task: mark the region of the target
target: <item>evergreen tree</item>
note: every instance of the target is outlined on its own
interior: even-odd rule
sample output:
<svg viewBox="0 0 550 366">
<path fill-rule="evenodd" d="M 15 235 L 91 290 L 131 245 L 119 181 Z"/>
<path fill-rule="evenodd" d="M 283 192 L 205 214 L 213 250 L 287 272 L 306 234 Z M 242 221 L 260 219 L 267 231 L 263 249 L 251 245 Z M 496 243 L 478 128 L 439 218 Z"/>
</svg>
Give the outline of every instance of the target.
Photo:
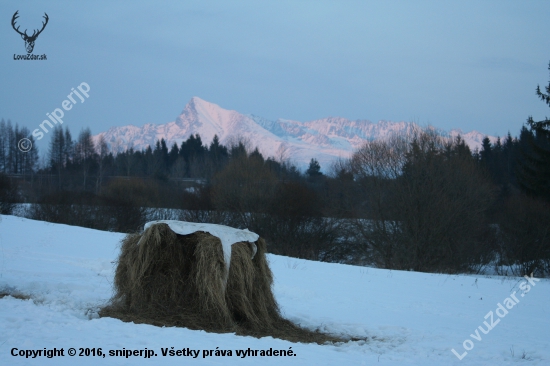
<svg viewBox="0 0 550 366">
<path fill-rule="evenodd" d="M 202 144 L 202 141 L 199 134 L 191 135 L 187 140 L 182 143 L 180 150 L 180 155 L 188 162 L 192 160 L 198 156 L 202 156 L 207 150 Z"/>
<path fill-rule="evenodd" d="M 306 171 L 306 175 L 311 178 L 319 177 L 323 175 L 320 170 L 321 168 L 319 162 L 314 158 L 313 157 L 310 161 L 308 169 Z"/>
<path fill-rule="evenodd" d="M 171 169 L 174 164 L 176 161 L 179 155 L 179 150 L 178 146 L 176 142 L 174 142 L 168 154 L 168 169 Z"/>
<path fill-rule="evenodd" d="M 233 159 L 234 159 L 248 156 L 247 151 L 245 144 L 241 141 L 238 142 L 238 143 L 232 146 L 231 146 L 229 154 L 230 154 L 232 160 Z"/>
<path fill-rule="evenodd" d="M 217 134 L 215 134 L 212 141 L 210 145 L 209 152 L 217 152 L 221 146 Z"/>
<path fill-rule="evenodd" d="M 144 171 L 145 175 L 149 176 L 153 176 L 155 171 L 154 162 L 153 152 L 151 146 L 149 145 L 145 151 L 143 158 L 143 162 L 142 166 L 144 167 Z"/>
<path fill-rule="evenodd" d="M 529 140 L 530 144 L 530 151 L 522 151 L 523 157 L 523 161 L 520 166 L 519 173 L 519 183 L 521 188 L 527 193 L 533 196 L 542 198 L 550 202 L 550 120 L 547 118 L 541 121 L 535 122 L 531 115 L 527 121 L 532 136 Z M 550 83 L 545 87 L 546 93 L 541 92 L 540 85 L 536 87 L 536 95 L 550 107 Z"/>
<path fill-rule="evenodd" d="M 517 144 L 517 139 L 513 139 L 509 132 L 502 147 L 501 162 L 500 166 L 503 175 L 505 184 L 503 193 L 506 195 L 510 193 L 509 191 L 511 187 L 516 186 L 517 188 L 517 181 L 515 175 L 516 167 Z"/>
<path fill-rule="evenodd" d="M 249 158 L 254 159 L 256 159 L 263 164 L 264 163 L 264 159 L 262 155 L 259 151 L 257 147 L 256 147 L 254 151 L 251 154 L 250 152 Z"/>
<path fill-rule="evenodd" d="M 228 158 L 229 154 L 227 148 L 224 146 L 220 144 L 219 139 L 217 135 L 215 135 L 211 143 L 208 151 L 211 158 L 216 166 L 220 164 L 221 164 L 221 162 Z"/>
<path fill-rule="evenodd" d="M 492 160 L 492 145 L 490 141 L 489 137 L 486 136 L 482 141 L 482 145 L 480 153 L 480 158 L 482 163 L 488 168 Z"/>
<path fill-rule="evenodd" d="M 166 169 L 169 165 L 169 154 L 167 144 L 163 137 L 160 142 L 162 159 L 163 161 L 165 171 Z"/>
<path fill-rule="evenodd" d="M 153 153 L 153 162 L 150 170 L 149 171 L 149 175 L 151 175 L 158 179 L 164 180 L 167 176 L 167 171 L 168 151 L 165 140 L 161 138 L 161 141 L 157 140 L 155 149 Z"/>
<path fill-rule="evenodd" d="M 224 164 L 227 162 L 229 155 L 228 151 L 226 147 L 220 144 L 218 136 L 214 134 L 214 137 L 209 147 L 207 157 L 208 155 L 208 161 L 211 168 L 209 173 L 209 177 L 218 172 L 222 170 Z"/>
</svg>

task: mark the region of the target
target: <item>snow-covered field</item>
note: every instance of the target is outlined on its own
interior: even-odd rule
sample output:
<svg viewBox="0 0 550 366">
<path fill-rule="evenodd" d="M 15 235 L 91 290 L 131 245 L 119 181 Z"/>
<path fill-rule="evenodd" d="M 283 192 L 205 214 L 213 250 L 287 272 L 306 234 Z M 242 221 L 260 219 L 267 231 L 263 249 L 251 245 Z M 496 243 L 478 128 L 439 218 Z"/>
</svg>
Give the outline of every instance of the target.
<svg viewBox="0 0 550 366">
<path fill-rule="evenodd" d="M 0 216 L 0 292 L 31 296 L 27 301 L 8 296 L 0 298 L 0 365 L 126 365 L 239 364 L 354 365 L 512 365 L 521 364 L 550 365 L 550 283 L 546 280 L 476 276 L 456 276 L 386 270 L 315 262 L 271 255 L 269 261 L 275 277 L 274 292 L 285 316 L 303 326 L 356 337 L 368 337 L 369 341 L 334 345 L 298 344 L 268 337 L 260 339 L 177 328 L 164 328 L 122 322 L 114 318 L 97 318 L 97 309 L 109 299 L 111 294 L 115 261 L 123 235 L 63 225 L 52 224 L 10 216 Z M 237 350 L 293 350 L 293 356 L 237 356 Z M 157 354 L 151 358 L 136 356 L 110 356 L 109 351 L 146 349 Z M 64 356 L 25 358 L 25 351 L 49 350 L 62 348 Z M 198 357 L 162 355 L 169 350 L 199 350 Z M 91 354 L 101 352 L 107 356 L 78 356 L 81 348 Z M 216 350 L 231 350 L 232 356 L 216 356 Z M 77 356 L 68 356 L 69 348 L 76 349 Z"/>
</svg>

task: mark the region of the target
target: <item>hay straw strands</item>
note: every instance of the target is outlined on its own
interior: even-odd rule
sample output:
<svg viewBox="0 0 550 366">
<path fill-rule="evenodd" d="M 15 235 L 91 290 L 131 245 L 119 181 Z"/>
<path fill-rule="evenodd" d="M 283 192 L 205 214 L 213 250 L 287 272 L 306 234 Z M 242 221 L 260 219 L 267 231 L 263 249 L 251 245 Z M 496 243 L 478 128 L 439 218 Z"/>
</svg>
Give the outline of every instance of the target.
<svg viewBox="0 0 550 366">
<path fill-rule="evenodd" d="M 252 258 L 253 258 L 257 251 L 256 245 L 254 243 L 258 240 L 259 236 L 258 234 L 251 232 L 247 229 L 242 230 L 222 225 L 203 223 L 197 223 L 172 220 L 159 220 L 146 223 L 143 230 L 145 230 L 152 225 L 154 225 L 161 223 L 167 224 L 171 230 L 180 235 L 188 235 L 199 231 L 208 233 L 220 239 L 223 249 L 225 262 L 228 270 L 230 266 L 231 252 L 231 246 L 236 243 L 241 242 L 249 242 L 253 251 Z"/>
<path fill-rule="evenodd" d="M 183 235 L 175 232 L 171 226 L 187 227 L 186 224 L 161 223 L 150 223 L 142 233 L 128 235 L 123 239 L 114 282 L 114 295 L 109 304 L 100 310 L 100 316 L 114 317 L 126 321 L 164 326 L 179 326 L 215 332 L 232 332 L 259 337 L 270 336 L 294 341 L 323 343 L 329 341 L 343 341 L 336 337 L 301 328 L 282 317 L 272 291 L 273 277 L 266 259 L 266 242 L 253 233 L 245 232 L 248 237 L 255 235 L 255 253 L 248 241 L 232 242 L 231 265 L 226 278 L 227 268 L 221 239 L 207 232 L 199 231 Z"/>
</svg>

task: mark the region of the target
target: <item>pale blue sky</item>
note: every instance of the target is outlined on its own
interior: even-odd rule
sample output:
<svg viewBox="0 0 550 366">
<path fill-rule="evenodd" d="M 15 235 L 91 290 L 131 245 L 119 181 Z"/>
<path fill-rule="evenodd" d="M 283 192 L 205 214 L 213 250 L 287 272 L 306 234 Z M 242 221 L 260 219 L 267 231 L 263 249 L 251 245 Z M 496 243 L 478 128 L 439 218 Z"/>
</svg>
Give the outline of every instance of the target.
<svg viewBox="0 0 550 366">
<path fill-rule="evenodd" d="M 86 125 L 95 134 L 117 125 L 172 122 L 192 96 L 197 96 L 226 108 L 271 119 L 283 118 L 304 121 L 331 116 L 353 119 L 412 121 L 445 129 L 460 128 L 466 132 L 474 129 L 493 135 L 517 134 L 529 115 L 539 120 L 550 114 L 548 107 L 535 96 L 536 84 L 546 85 L 549 79 L 550 43 L 548 28 L 550 1 L 468 1 L 343 1 L 298 0 L 248 1 L 136 1 L 1 1 L 0 6 L 0 117 L 33 129 L 66 98 L 72 88 L 85 81 L 91 88 L 89 99 L 66 112 L 64 120 L 75 136 Z M 36 42 L 34 54 L 47 54 L 48 61 L 13 61 L 13 54 L 25 54 L 24 42 L 11 26 L 11 17 L 19 9 L 21 30 L 40 28 L 44 11 L 49 14 L 49 23 Z M 43 153 L 47 147 L 47 135 L 38 145 Z"/>
</svg>

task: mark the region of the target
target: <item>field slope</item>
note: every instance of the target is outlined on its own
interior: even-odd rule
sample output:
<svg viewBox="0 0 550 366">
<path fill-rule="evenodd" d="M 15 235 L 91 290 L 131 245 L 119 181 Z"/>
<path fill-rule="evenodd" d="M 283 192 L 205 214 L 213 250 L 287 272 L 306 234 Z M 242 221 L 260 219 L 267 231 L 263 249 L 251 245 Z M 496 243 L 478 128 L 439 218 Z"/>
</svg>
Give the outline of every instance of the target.
<svg viewBox="0 0 550 366">
<path fill-rule="evenodd" d="M 547 280 L 533 281 L 527 294 L 525 286 L 529 284 L 525 279 L 463 275 L 458 276 L 386 270 L 309 261 L 273 255 L 268 256 L 275 277 L 274 292 L 285 317 L 308 328 L 369 340 L 333 345 L 297 344 L 268 337 L 260 339 L 177 328 L 162 328 L 141 324 L 126 323 L 110 318 L 97 318 L 97 309 L 111 297 L 114 268 L 122 234 L 41 222 L 10 216 L 0 216 L 0 353 L 0 365 L 142 365 L 221 364 L 250 365 L 259 362 L 266 364 L 327 365 L 514 365 L 519 364 L 550 365 L 550 285 Z M 64 348 L 64 356 L 57 358 L 13 356 L 22 350 L 47 350 Z M 146 350 L 158 354 L 150 358 L 135 356 L 109 356 L 109 350 Z M 198 356 L 162 356 L 162 350 L 169 351 L 174 350 L 199 350 Z M 292 350 L 294 356 L 260 356 L 259 350 Z M 505 312 L 497 307 L 514 293 L 519 302 Z M 101 349 L 107 356 L 78 356 L 80 348 Z M 237 356 L 237 350 L 258 350 L 258 356 Z M 493 315 L 494 328 L 485 334 L 478 327 L 487 330 L 484 320 L 491 324 L 490 311 Z M 231 351 L 231 356 L 216 356 L 216 350 Z M 72 357 L 67 354 L 70 347 L 77 349 L 77 355 Z M 453 354 L 452 349 L 464 357 L 460 360 Z"/>
</svg>

